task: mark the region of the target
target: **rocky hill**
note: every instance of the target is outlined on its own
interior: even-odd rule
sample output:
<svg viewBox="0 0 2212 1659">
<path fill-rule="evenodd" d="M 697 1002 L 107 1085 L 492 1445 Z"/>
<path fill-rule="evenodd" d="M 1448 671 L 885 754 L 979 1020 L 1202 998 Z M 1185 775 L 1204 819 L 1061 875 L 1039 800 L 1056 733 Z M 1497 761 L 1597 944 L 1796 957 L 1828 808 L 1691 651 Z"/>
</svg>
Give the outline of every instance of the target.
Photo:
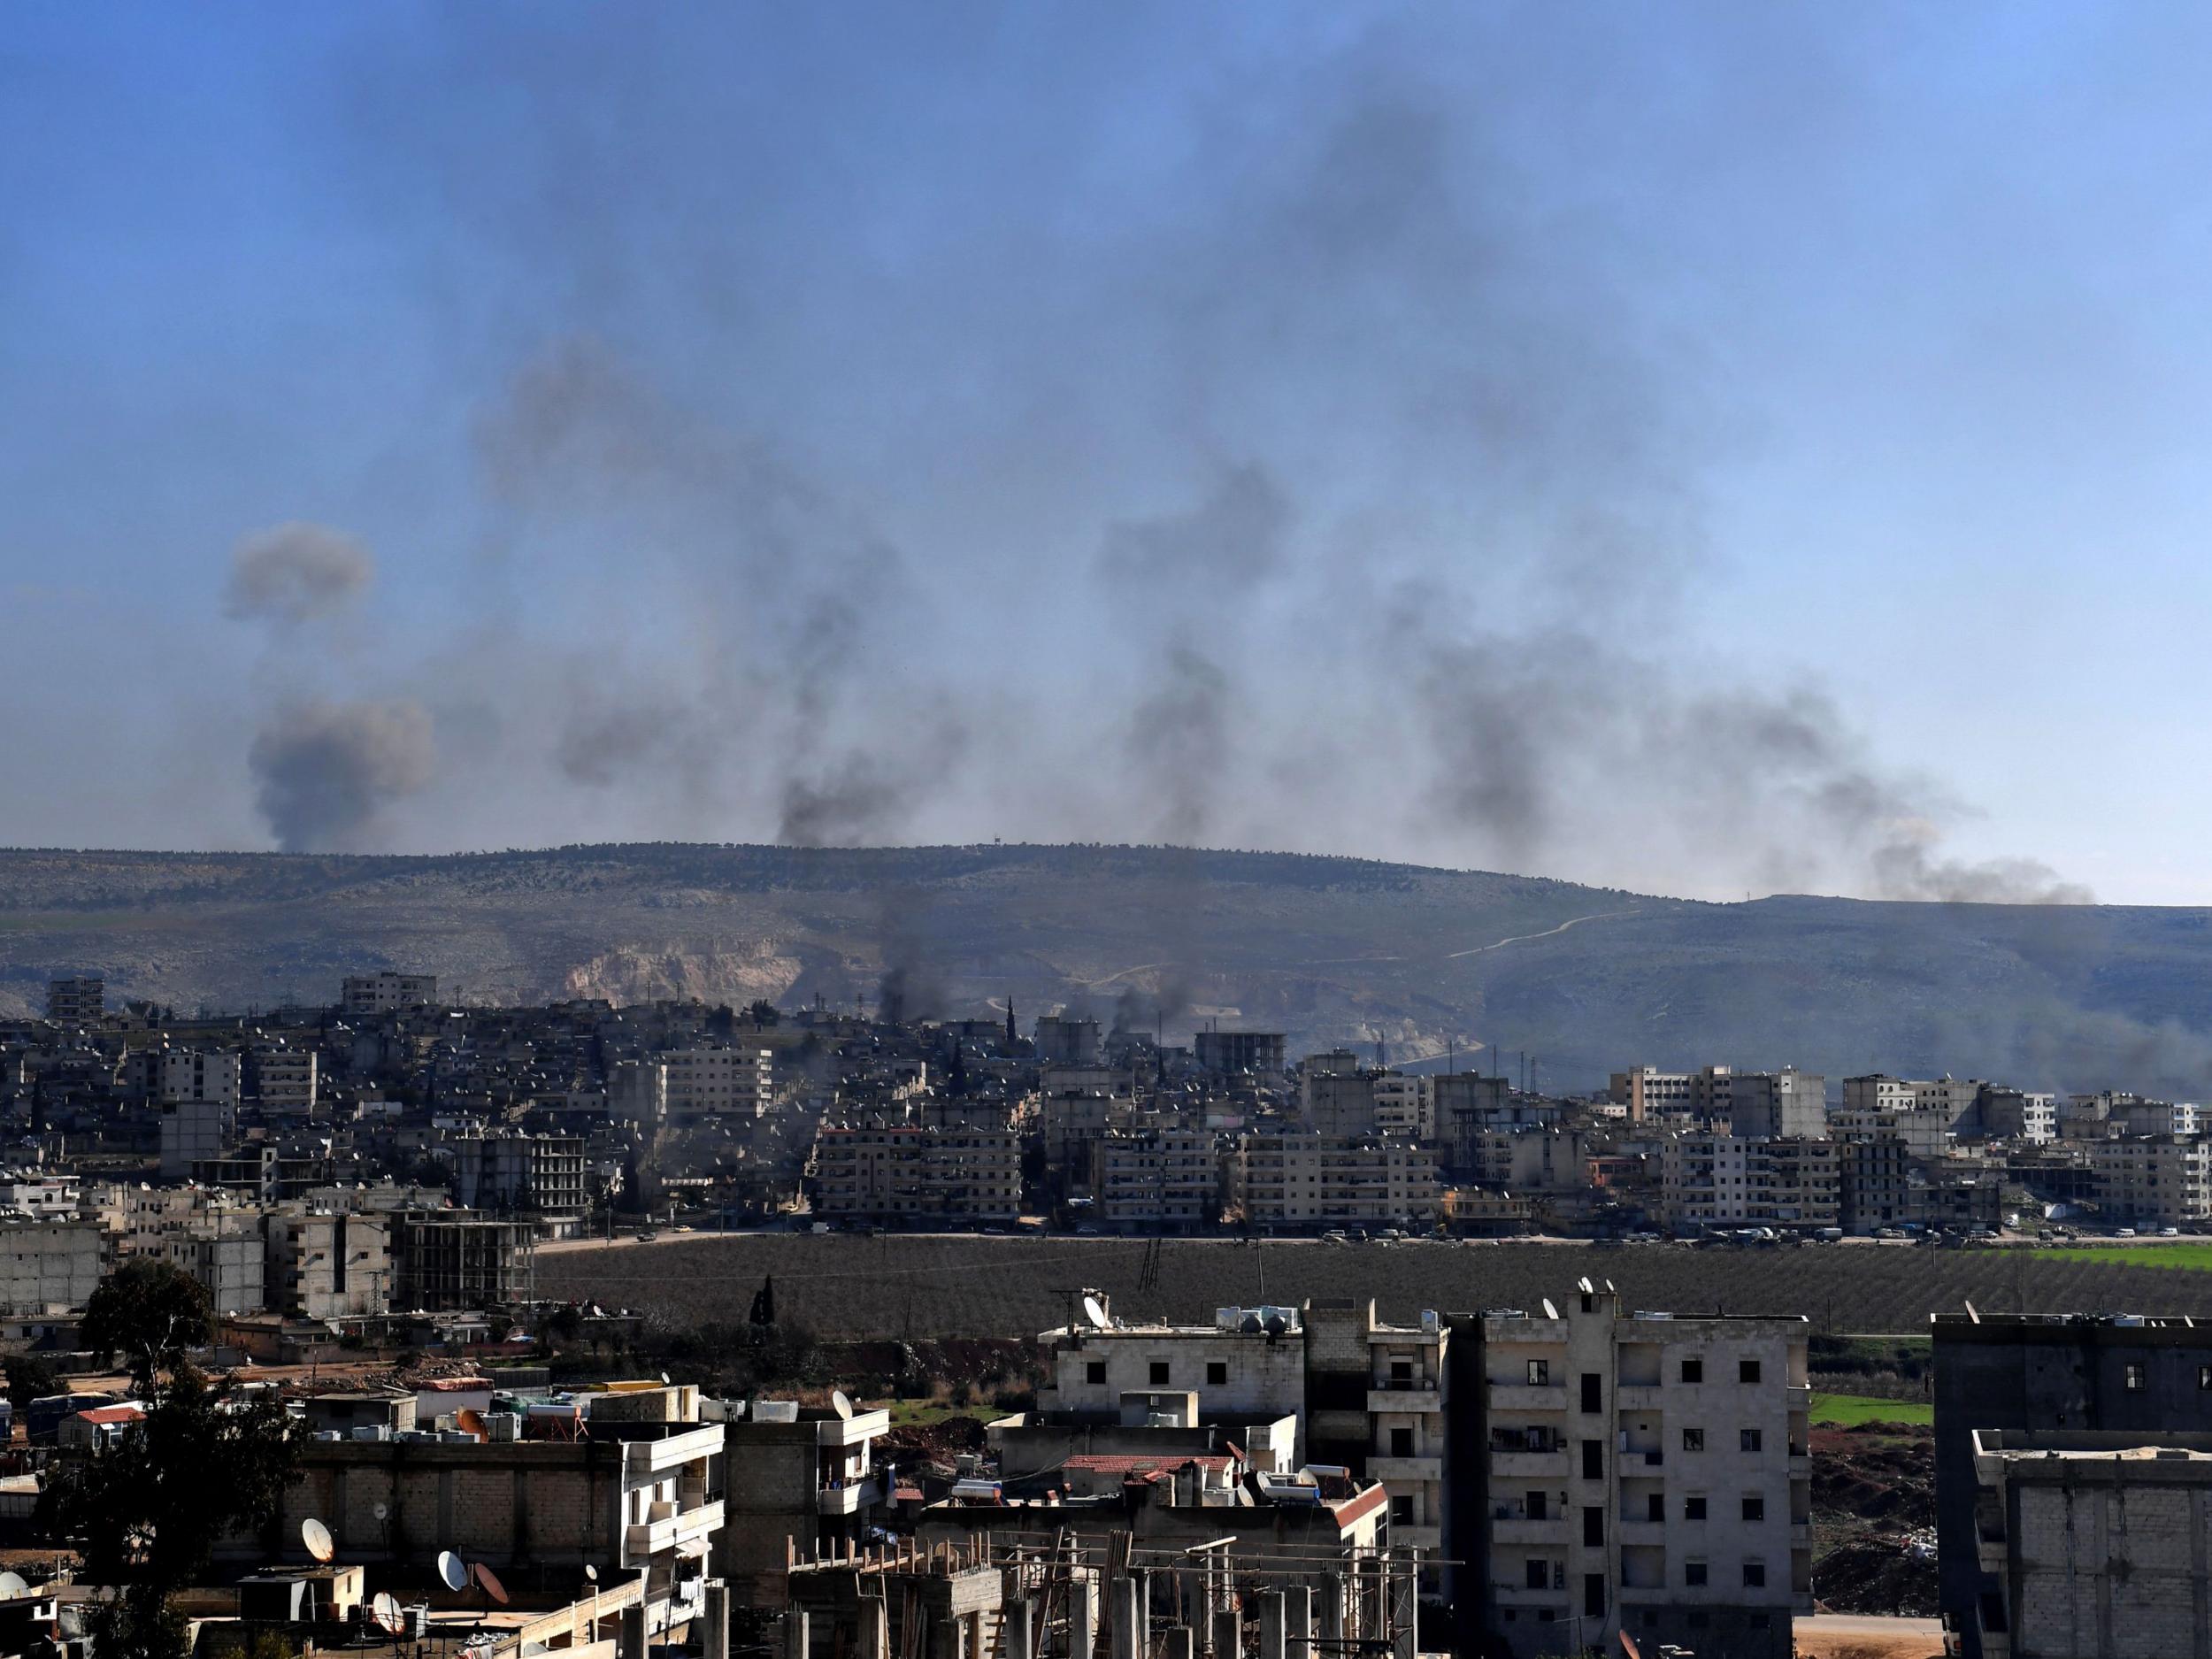
<svg viewBox="0 0 2212 1659">
<path fill-rule="evenodd" d="M 1930 905 L 1783 896 L 1740 905 L 1690 902 L 1534 879 L 1302 856 L 1086 846 L 826 849 L 650 844 L 425 857 L 0 851 L 0 1012 L 33 1010 L 50 973 L 104 972 L 115 992 L 189 1009 L 331 999 L 343 972 L 385 965 L 435 972 L 468 1000 L 558 997 L 890 1000 L 906 1013 L 983 1012 L 1011 995 L 1023 1016 L 1066 1002 L 1181 1035 L 1205 1019 L 1287 1030 L 1296 1046 L 1383 1042 L 1395 1062 L 1494 1043 L 1511 1067 L 1525 1051 L 1543 1083 L 1577 1087 L 1634 1061 L 1993 1075 L 2044 1087 L 2127 1086 L 2197 1098 L 2212 1092 L 2212 910 L 2106 907 Z"/>
</svg>

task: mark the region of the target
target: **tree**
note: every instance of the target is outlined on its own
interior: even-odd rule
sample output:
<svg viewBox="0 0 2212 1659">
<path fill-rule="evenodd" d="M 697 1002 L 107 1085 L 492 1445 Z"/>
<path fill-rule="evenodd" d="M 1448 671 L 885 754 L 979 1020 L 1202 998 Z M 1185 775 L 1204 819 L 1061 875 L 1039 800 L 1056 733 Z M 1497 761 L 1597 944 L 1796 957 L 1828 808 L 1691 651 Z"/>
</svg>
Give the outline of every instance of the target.
<svg viewBox="0 0 2212 1659">
<path fill-rule="evenodd" d="M 62 1373 L 50 1359 L 35 1354 L 9 1355 L 4 1361 L 6 1372 L 6 1396 L 19 1418 L 24 1415 L 32 1401 L 65 1392 L 67 1385 Z"/>
<path fill-rule="evenodd" d="M 186 1349 L 207 1345 L 212 1335 L 212 1306 L 208 1291 L 196 1278 L 173 1265 L 146 1258 L 134 1258 L 104 1280 L 89 1299 L 80 1329 L 80 1340 L 104 1359 L 121 1354 L 142 1394 L 150 1394 L 159 1372 L 177 1368 Z"/>
<path fill-rule="evenodd" d="M 88 1580 L 118 1589 L 87 1607 L 88 1630 L 102 1659 L 183 1659 L 186 1625 L 170 1605 L 173 1594 L 206 1573 L 217 1540 L 232 1532 L 265 1528 L 276 1519 L 285 1489 L 298 1479 L 298 1449 L 304 1432 L 273 1394 L 238 1398 L 180 1362 L 151 1400 L 145 1417 L 105 1448 L 65 1464 L 50 1480 L 37 1509 L 40 1524 L 81 1552 Z"/>
</svg>

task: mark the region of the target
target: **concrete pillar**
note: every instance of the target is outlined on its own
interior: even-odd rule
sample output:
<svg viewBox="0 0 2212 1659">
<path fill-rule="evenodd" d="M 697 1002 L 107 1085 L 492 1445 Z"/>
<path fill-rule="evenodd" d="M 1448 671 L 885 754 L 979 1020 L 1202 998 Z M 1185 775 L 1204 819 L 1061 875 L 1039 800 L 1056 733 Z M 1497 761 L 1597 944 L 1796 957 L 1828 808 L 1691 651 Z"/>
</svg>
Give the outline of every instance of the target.
<svg viewBox="0 0 2212 1659">
<path fill-rule="evenodd" d="M 1259 1659 L 1286 1659 L 1286 1598 L 1280 1590 L 1269 1590 L 1259 1596 Z"/>
<path fill-rule="evenodd" d="M 1410 1563 L 1402 1563 L 1392 1572 L 1389 1583 L 1393 1624 L 1393 1659 L 1417 1659 L 1417 1575 Z"/>
<path fill-rule="evenodd" d="M 1320 1600 L 1318 1636 L 1325 1654 L 1333 1658 L 1339 1654 L 1346 1635 L 1348 1601 L 1348 1586 L 1344 1575 L 1340 1572 L 1324 1580 Z"/>
<path fill-rule="evenodd" d="M 1187 1625 L 1179 1625 L 1166 1630 L 1163 1634 L 1164 1659 L 1195 1659 L 1194 1638 L 1195 1632 Z"/>
<path fill-rule="evenodd" d="M 1111 1659 L 1146 1659 L 1141 1641 L 1141 1588 L 1136 1575 L 1127 1573 L 1109 1582 Z"/>
<path fill-rule="evenodd" d="M 618 1659 L 647 1659 L 646 1608 L 641 1602 L 623 1608 L 618 1616 Z"/>
<path fill-rule="evenodd" d="M 858 1641 L 857 1659 L 889 1659 L 890 1649 L 887 1605 L 881 1598 L 862 1598 L 857 1604 Z"/>
<path fill-rule="evenodd" d="M 710 1578 L 704 1585 L 698 1639 L 702 1659 L 728 1659 L 728 1588 L 725 1580 Z M 803 1647 L 792 1659 L 807 1659 Z"/>
<path fill-rule="evenodd" d="M 1212 1618 L 1213 1633 L 1212 1637 L 1214 1659 L 1240 1659 L 1241 1632 L 1240 1615 L 1234 1607 L 1225 1607 L 1217 1610 Z"/>
<path fill-rule="evenodd" d="M 1033 1627 L 1032 1604 L 1025 1596 L 1011 1596 L 1003 1598 L 1000 1610 L 1002 1634 L 1001 1645 L 1005 1659 L 1034 1659 L 1033 1639 Z"/>
<path fill-rule="evenodd" d="M 964 1630 L 964 1647 L 968 1659 L 983 1659 L 987 1651 L 983 1638 L 983 1612 L 979 1609 L 968 1614 L 963 1621 Z"/>
<path fill-rule="evenodd" d="M 1095 1651 L 1099 1617 L 1100 1584 L 1096 1577 L 1087 1574 L 1073 1580 L 1069 1586 L 1069 1634 L 1070 1652 L 1065 1659 L 1093 1659 Z"/>
<path fill-rule="evenodd" d="M 1309 1659 L 1313 1625 L 1313 1594 L 1310 1586 L 1302 1584 L 1286 1588 L 1285 1592 L 1287 1659 Z"/>
<path fill-rule="evenodd" d="M 785 1621 L 785 1659 L 810 1659 L 810 1626 L 809 1615 L 803 1608 L 787 1608 Z M 720 1586 L 723 1597 L 718 1621 L 714 1612 L 715 1603 L 710 1600 L 709 1603 L 710 1619 L 719 1630 L 721 1647 L 719 1659 L 727 1659 L 728 1640 L 726 1586 Z"/>
</svg>

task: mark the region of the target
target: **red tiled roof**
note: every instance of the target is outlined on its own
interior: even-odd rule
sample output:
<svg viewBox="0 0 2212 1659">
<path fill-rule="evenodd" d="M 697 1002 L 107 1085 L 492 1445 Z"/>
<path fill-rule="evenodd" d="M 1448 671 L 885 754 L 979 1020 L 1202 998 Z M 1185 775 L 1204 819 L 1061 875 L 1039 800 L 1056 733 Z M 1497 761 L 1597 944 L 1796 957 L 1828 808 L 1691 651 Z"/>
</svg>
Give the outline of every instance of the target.
<svg viewBox="0 0 2212 1659">
<path fill-rule="evenodd" d="M 1231 1468 L 1233 1460 L 1226 1455 L 1201 1454 L 1148 1454 L 1128 1455 L 1080 1454 L 1066 1458 L 1064 1468 L 1098 1473 L 1132 1475 L 1180 1469 L 1195 1464 L 1210 1472 L 1223 1473 Z"/>
<path fill-rule="evenodd" d="M 88 1409 L 73 1415 L 80 1420 L 98 1425 L 139 1421 L 145 1415 L 139 1406 L 125 1404 Z"/>
</svg>

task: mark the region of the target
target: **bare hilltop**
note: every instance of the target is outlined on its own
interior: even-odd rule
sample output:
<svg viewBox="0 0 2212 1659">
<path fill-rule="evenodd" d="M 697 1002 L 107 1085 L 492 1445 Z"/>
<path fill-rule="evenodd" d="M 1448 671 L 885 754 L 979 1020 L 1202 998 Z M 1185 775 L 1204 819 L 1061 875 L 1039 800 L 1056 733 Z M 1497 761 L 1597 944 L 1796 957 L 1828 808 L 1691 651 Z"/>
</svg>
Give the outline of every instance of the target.
<svg viewBox="0 0 2212 1659">
<path fill-rule="evenodd" d="M 229 1010 L 331 999 L 343 973 L 387 965 L 439 973 L 449 995 L 472 1002 L 666 998 L 885 1004 L 904 1016 L 1040 1012 L 1065 1004 L 1179 1035 L 1207 1020 L 1287 1031 L 1294 1047 L 1379 1044 L 1393 1063 L 1523 1064 L 1548 1087 L 1587 1087 L 1615 1066 L 1705 1063 L 1994 1077 L 2032 1087 L 2121 1087 L 2196 1099 L 2212 1088 L 2212 910 L 2107 906 L 1932 904 L 1783 896 L 1731 905 L 1697 902 L 1522 877 L 1307 856 L 1086 845 L 842 849 L 641 843 L 430 856 L 0 850 L 0 1013 L 35 1012 L 50 974 L 104 973 L 115 997 Z"/>
</svg>

